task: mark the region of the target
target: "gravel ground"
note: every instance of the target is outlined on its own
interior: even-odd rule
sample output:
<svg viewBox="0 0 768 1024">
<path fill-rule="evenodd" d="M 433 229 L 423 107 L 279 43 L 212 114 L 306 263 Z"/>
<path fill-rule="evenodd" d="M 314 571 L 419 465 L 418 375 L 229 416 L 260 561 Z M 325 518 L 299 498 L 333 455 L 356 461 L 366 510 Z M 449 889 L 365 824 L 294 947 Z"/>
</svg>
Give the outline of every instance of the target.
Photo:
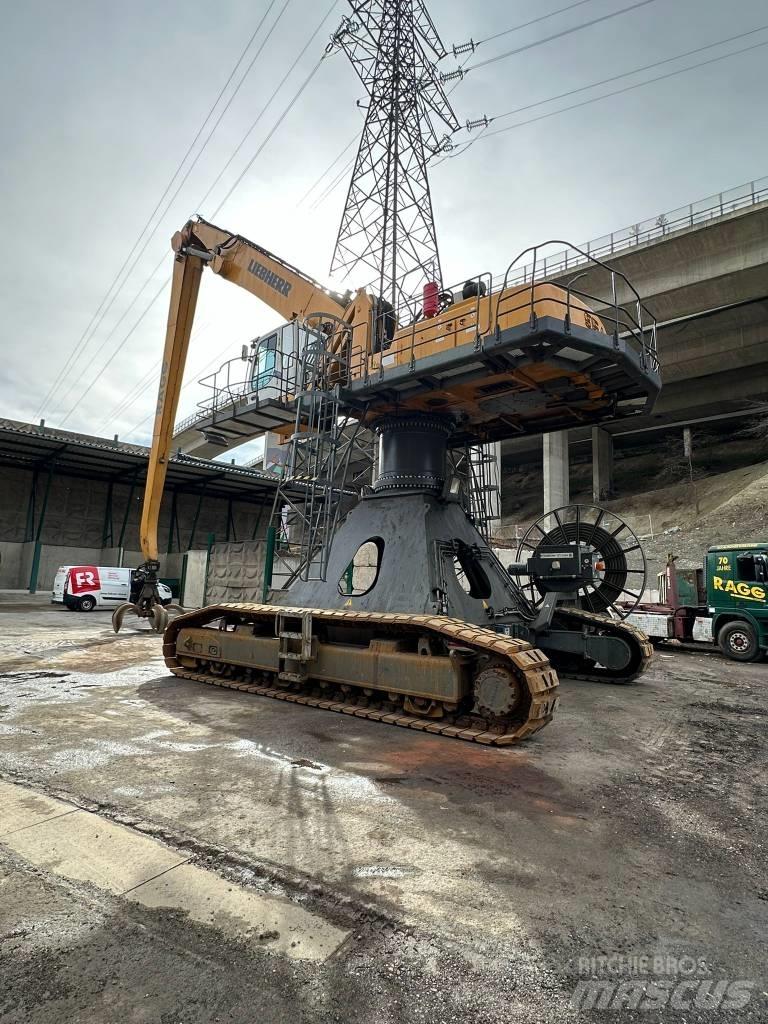
<svg viewBox="0 0 768 1024">
<path fill-rule="evenodd" d="M 226 1022 L 597 1021 L 765 1021 L 768 1015 L 764 950 L 768 919 L 768 882 L 765 877 L 767 664 L 737 665 L 708 654 L 658 653 L 642 684 L 627 688 L 563 681 L 563 705 L 553 724 L 520 749 L 498 751 L 173 679 L 161 667 L 158 639 L 148 634 L 111 636 L 104 616 L 0 610 L 0 777 L 78 804 L 187 852 L 197 864 L 245 886 L 280 893 L 353 933 L 325 964 L 290 962 L 172 912 L 153 910 L 36 868 L 0 847 L 0 1022 L 157 1022 L 162 1024 Z M 732 1010 L 706 1008 L 706 993 L 732 1004 Z"/>
</svg>

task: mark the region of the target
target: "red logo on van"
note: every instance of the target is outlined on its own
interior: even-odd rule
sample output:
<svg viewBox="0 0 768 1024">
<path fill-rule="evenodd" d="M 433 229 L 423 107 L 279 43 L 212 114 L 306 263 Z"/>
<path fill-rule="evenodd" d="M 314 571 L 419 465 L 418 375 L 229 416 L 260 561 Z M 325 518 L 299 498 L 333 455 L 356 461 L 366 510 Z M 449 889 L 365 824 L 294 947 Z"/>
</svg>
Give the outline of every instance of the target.
<svg viewBox="0 0 768 1024">
<path fill-rule="evenodd" d="M 86 592 L 98 590 L 101 588 L 99 573 L 97 567 L 91 566 L 71 567 L 69 574 L 69 585 L 68 589 L 71 594 L 76 595 Z"/>
</svg>

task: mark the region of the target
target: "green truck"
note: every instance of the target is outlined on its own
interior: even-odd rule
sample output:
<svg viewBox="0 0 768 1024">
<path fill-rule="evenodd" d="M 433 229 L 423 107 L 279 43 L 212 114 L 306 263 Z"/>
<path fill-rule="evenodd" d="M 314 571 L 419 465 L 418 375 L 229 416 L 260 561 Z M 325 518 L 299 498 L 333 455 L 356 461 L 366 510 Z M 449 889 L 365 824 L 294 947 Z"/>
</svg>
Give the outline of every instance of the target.
<svg viewBox="0 0 768 1024">
<path fill-rule="evenodd" d="M 762 657 L 768 648 L 768 543 L 713 546 L 707 550 L 702 568 L 690 570 L 676 568 L 676 558 L 670 554 L 664 571 L 658 574 L 660 600 L 655 604 L 640 603 L 626 620 L 639 627 L 656 643 L 669 640 L 715 645 L 726 657 L 743 662 L 754 661 Z"/>
</svg>

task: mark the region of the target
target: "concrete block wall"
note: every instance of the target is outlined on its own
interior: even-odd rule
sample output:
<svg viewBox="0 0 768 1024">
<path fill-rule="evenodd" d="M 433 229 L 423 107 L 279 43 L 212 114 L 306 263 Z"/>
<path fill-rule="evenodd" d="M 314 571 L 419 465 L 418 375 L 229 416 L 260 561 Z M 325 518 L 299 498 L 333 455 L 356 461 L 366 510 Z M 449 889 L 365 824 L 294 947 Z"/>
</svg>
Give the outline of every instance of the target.
<svg viewBox="0 0 768 1024">
<path fill-rule="evenodd" d="M 207 587 L 207 603 L 225 601 L 262 602 L 266 544 L 262 541 L 244 542 L 214 545 L 211 551 Z"/>
<path fill-rule="evenodd" d="M 120 552 L 117 546 L 124 519 L 126 523 L 121 564 L 127 567 L 137 566 L 143 560 L 139 547 L 139 525 L 141 513 L 142 486 L 131 489 L 130 484 L 114 484 L 112 491 L 112 536 L 104 537 L 108 492 L 107 482 L 55 475 L 51 479 L 40 539 L 42 543 L 37 590 L 50 589 L 57 567 L 63 564 L 120 565 Z M 29 585 L 35 543 L 27 538 L 28 516 L 34 472 L 12 467 L 0 467 L 0 589 L 26 589 Z M 225 498 L 204 496 L 201 504 L 197 494 L 177 494 L 178 537 L 174 530 L 173 546 L 186 550 L 192 539 L 195 550 L 207 549 L 209 534 L 223 543 L 228 531 L 228 502 Z M 265 506 L 235 501 L 232 505 L 231 537 L 248 544 L 255 531 L 258 539 L 256 546 L 264 540 L 272 501 L 268 498 Z M 167 554 L 173 495 L 166 493 L 161 512 L 159 534 L 162 576 L 181 578 L 183 554 L 177 551 Z M 41 469 L 37 477 L 34 534 L 37 530 L 47 483 L 47 473 Z M 194 539 L 191 529 L 200 504 Z"/>
<path fill-rule="evenodd" d="M 25 584 L 20 583 L 22 576 L 22 544 L 6 541 L 0 541 L 0 589 L 21 589 Z"/>
<path fill-rule="evenodd" d="M 123 559 L 124 553 L 123 549 L 118 547 L 107 548 L 101 550 L 99 564 L 105 566 L 111 566 L 120 567 L 126 564 Z"/>
<path fill-rule="evenodd" d="M 25 536 L 28 496 L 32 475 L 30 471 L 6 467 L 0 470 L 0 543 L 22 542 Z"/>
<path fill-rule="evenodd" d="M 206 576 L 208 561 L 208 551 L 190 551 L 185 555 L 184 586 L 183 591 L 180 596 L 182 605 L 187 608 L 194 608 L 203 606 L 206 601 Z"/>
<path fill-rule="evenodd" d="M 101 548 L 96 548 L 56 545 L 42 545 L 37 578 L 37 591 L 52 590 L 54 577 L 59 566 L 68 565 L 100 564 Z M 22 587 L 29 585 L 35 546 L 34 542 L 28 542 L 22 545 Z"/>
</svg>

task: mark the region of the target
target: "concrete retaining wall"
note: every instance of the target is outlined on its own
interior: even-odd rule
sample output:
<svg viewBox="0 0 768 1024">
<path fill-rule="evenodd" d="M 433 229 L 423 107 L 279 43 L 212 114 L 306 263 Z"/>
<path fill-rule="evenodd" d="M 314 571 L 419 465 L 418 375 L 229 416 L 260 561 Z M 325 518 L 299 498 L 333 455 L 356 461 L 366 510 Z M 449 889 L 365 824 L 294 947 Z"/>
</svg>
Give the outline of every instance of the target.
<svg viewBox="0 0 768 1024">
<path fill-rule="evenodd" d="M 218 544 L 212 548 L 208 573 L 207 594 L 207 603 L 216 603 L 223 601 L 262 602 L 266 544 L 260 541 Z"/>
<path fill-rule="evenodd" d="M 28 581 L 20 582 L 22 569 L 22 545 L 18 543 L 0 541 L 0 589 L 21 589 L 25 587 Z"/>
<path fill-rule="evenodd" d="M 131 488 L 129 484 L 113 484 L 111 496 L 106 482 L 67 476 L 53 474 L 49 484 L 47 471 L 41 469 L 36 477 L 31 470 L 0 466 L 0 589 L 27 589 L 34 556 L 34 538 L 38 532 L 43 504 L 46 508 L 39 535 L 41 543 L 37 590 L 50 589 L 59 564 L 83 564 L 137 566 L 143 561 L 139 546 L 142 487 Z M 271 498 L 264 507 L 246 502 L 233 502 L 231 508 L 224 498 L 179 493 L 176 497 L 177 526 L 170 546 L 206 551 L 210 534 L 222 541 L 229 534 L 239 542 L 256 534 L 260 540 L 244 542 L 249 551 L 262 546 L 271 507 Z M 165 494 L 158 533 L 162 576 L 178 579 L 182 576 L 183 552 L 168 553 L 173 495 Z M 244 580 L 249 572 L 259 572 L 250 555 L 239 577 Z M 261 581 L 251 589 L 261 594 Z M 123 532 L 122 554 L 118 542 Z M 30 501 L 34 486 L 34 503 Z"/>
<path fill-rule="evenodd" d="M 101 548 L 96 549 L 83 547 L 44 545 L 41 548 L 36 590 L 51 590 L 57 569 L 62 565 L 77 565 L 100 564 Z M 29 542 L 22 545 L 22 587 L 29 585 L 35 546 L 34 542 Z M 33 585 L 30 589 L 35 589 Z"/>
<path fill-rule="evenodd" d="M 120 559 L 120 549 L 64 545 L 42 544 L 41 548 L 36 585 L 37 591 L 51 590 L 58 567 L 62 565 L 92 565 L 136 567 L 143 561 L 141 553 L 136 551 L 122 552 L 122 563 Z M 17 543 L 0 541 L 0 589 L 27 589 L 30 585 L 35 546 L 34 542 Z M 161 575 L 166 578 L 181 579 L 185 553 L 174 553 L 161 557 Z M 202 556 L 204 565 L 207 551 L 193 552 Z"/>
<path fill-rule="evenodd" d="M 208 560 L 208 551 L 189 551 L 185 557 L 185 568 L 183 572 L 184 586 L 180 596 L 182 605 L 186 608 L 194 608 L 203 606 L 206 602 L 206 572 Z"/>
</svg>

